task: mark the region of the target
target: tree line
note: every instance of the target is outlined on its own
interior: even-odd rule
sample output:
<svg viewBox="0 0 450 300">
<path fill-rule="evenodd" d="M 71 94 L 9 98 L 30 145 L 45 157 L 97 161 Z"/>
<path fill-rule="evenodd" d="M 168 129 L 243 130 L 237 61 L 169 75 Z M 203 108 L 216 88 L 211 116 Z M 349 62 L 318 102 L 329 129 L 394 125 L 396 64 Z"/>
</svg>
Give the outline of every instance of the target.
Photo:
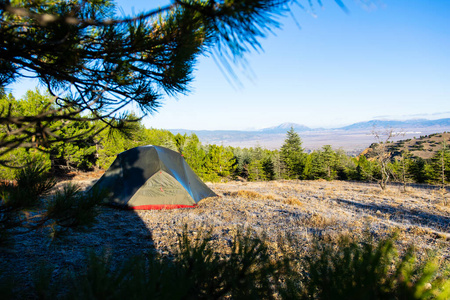
<svg viewBox="0 0 450 300">
<path fill-rule="evenodd" d="M 19 147 L 6 152 L 0 159 L 5 162 L 5 166 L 0 167 L 0 175 L 2 179 L 13 179 L 16 169 L 10 167 L 19 167 L 32 160 L 42 162 L 46 170 L 57 174 L 72 171 L 86 171 L 96 168 L 107 169 L 118 153 L 138 146 L 151 144 L 166 147 L 182 154 L 190 166 L 203 180 L 214 182 L 232 179 L 255 181 L 286 179 L 314 180 L 319 179 L 331 180 L 384 181 L 388 180 L 406 183 L 411 182 L 419 183 L 444 184 L 450 181 L 450 151 L 445 142 L 432 158 L 428 160 L 413 156 L 405 150 L 401 155 L 392 156 L 387 142 L 374 143 L 370 146 L 371 154 L 368 159 L 365 155 L 350 157 L 341 149 L 334 150 L 329 144 L 307 154 L 303 147 L 301 138 L 292 128 L 288 131 L 284 143 L 280 149 L 270 150 L 259 147 L 245 148 L 217 145 L 203 145 L 195 134 L 174 134 L 167 130 L 145 128 L 140 121 L 135 121 L 136 117 L 131 115 L 131 120 L 123 130 L 104 130 L 95 135 L 87 135 L 87 131 L 96 132 L 96 127 L 101 128 L 99 121 L 57 120 L 48 125 L 59 136 L 68 138 L 83 134 L 86 138 L 70 142 L 62 141 L 46 145 L 41 143 L 37 148 L 33 144 L 39 137 L 35 135 L 28 137 L 29 147 Z M 11 95 L 2 94 L 0 100 L 1 108 L 9 107 L 8 112 L 11 116 L 37 115 L 52 105 L 52 96 L 36 91 L 29 91 L 20 99 L 16 99 Z M 2 125 L 1 132 L 3 140 L 8 139 L 8 130 L 19 130 L 12 125 Z"/>
</svg>

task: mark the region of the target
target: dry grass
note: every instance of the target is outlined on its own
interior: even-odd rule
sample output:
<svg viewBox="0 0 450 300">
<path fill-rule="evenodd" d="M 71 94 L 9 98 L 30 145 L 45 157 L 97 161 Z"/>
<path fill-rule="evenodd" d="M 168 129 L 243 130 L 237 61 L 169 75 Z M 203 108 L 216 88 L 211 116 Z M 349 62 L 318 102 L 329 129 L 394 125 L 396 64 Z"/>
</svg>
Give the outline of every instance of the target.
<svg viewBox="0 0 450 300">
<path fill-rule="evenodd" d="M 211 229 L 215 250 L 227 253 L 234 235 L 239 231 L 248 229 L 265 236 L 273 254 L 277 254 L 277 242 L 280 236 L 293 236 L 298 243 L 294 246 L 300 249 L 307 249 L 311 244 L 312 237 L 317 235 L 333 240 L 343 234 L 351 235 L 357 238 L 369 231 L 376 240 L 398 231 L 400 247 L 406 248 L 411 243 L 422 253 L 435 249 L 450 259 L 450 206 L 443 204 L 443 194 L 437 191 L 409 188 L 406 193 L 401 192 L 399 186 L 383 191 L 375 184 L 354 183 L 334 181 L 297 181 L 250 182 L 236 182 L 209 184 L 215 193 L 223 196 L 208 198 L 201 201 L 196 209 L 186 209 L 151 211 L 122 211 L 105 208 L 99 218 L 99 223 L 92 229 L 85 233 L 71 233 L 62 244 L 52 248 L 46 247 L 48 239 L 38 237 L 39 232 L 27 235 L 27 240 L 22 235 L 15 251 L 25 255 L 11 255 L 7 261 L 23 271 L 25 277 L 30 272 L 26 268 L 38 258 L 57 265 L 70 265 L 76 270 L 77 266 L 83 264 L 85 249 L 100 249 L 105 248 L 114 253 L 119 261 L 124 254 L 139 253 L 145 251 L 155 251 L 168 256 L 176 247 L 184 224 L 188 224 L 189 234 L 194 234 Z"/>
<path fill-rule="evenodd" d="M 283 203 L 290 205 L 303 206 L 304 204 L 296 197 L 295 197 L 292 196 L 282 200 Z"/>
<path fill-rule="evenodd" d="M 328 218 L 318 213 L 315 212 L 310 215 L 309 215 L 304 218 L 303 225 L 310 227 L 323 229 L 334 224 L 336 224 L 335 220 L 331 218 Z"/>
<path fill-rule="evenodd" d="M 446 238 L 450 233 L 450 209 L 444 197 L 448 196 L 438 191 L 407 187 L 407 191 L 403 192 L 401 187 L 391 187 L 382 191 L 379 186 L 375 184 L 354 183 L 335 181 L 275 181 L 273 182 L 254 182 L 245 184 L 245 193 L 240 189 L 241 185 L 233 183 L 211 185 L 213 189 L 226 193 L 224 200 L 243 211 L 252 211 L 259 210 L 265 217 L 265 232 L 272 232 L 275 236 L 281 231 L 297 234 L 304 234 L 306 240 L 310 234 L 329 234 L 352 233 L 356 235 L 368 230 L 378 237 L 386 236 L 394 231 L 402 231 L 402 244 L 414 243 L 416 247 L 426 249 L 433 248 L 442 249 L 449 254 L 450 244 Z M 241 201 L 248 198 L 269 200 L 256 207 L 248 207 Z M 240 220 L 248 226 L 258 227 L 254 219 Z M 239 220 L 235 215 L 234 220 Z M 265 197 L 270 194 L 270 198 Z"/>
<path fill-rule="evenodd" d="M 225 193 L 225 196 L 238 197 L 245 199 L 252 200 L 275 200 L 276 198 L 277 197 L 272 194 L 264 194 L 264 195 L 254 191 L 244 190 L 240 190 L 238 191 L 229 193 Z"/>
<path fill-rule="evenodd" d="M 431 231 L 430 229 L 417 226 L 414 225 L 409 228 L 409 232 L 412 234 L 417 236 L 418 235 L 422 236 L 427 235 L 432 233 L 432 229 Z"/>
</svg>

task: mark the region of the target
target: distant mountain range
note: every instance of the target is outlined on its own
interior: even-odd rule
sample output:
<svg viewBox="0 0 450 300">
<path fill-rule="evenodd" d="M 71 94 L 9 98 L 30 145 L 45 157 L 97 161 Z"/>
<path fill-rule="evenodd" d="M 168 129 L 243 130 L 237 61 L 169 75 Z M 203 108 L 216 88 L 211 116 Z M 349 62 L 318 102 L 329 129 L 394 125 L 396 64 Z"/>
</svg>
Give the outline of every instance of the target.
<svg viewBox="0 0 450 300">
<path fill-rule="evenodd" d="M 403 133 L 398 136 L 397 140 L 417 136 L 447 131 L 450 131 L 450 118 L 432 120 L 422 119 L 414 119 L 402 121 L 398 120 L 373 120 L 355 123 L 347 126 L 329 129 L 319 128 L 310 128 L 304 125 L 292 123 L 284 123 L 277 126 L 251 131 L 227 130 L 199 130 L 177 129 L 169 129 L 173 133 L 188 134 L 195 133 L 199 138 L 202 143 L 211 144 L 219 144 L 228 145 L 236 147 L 250 147 L 259 146 L 271 149 L 275 149 L 280 148 L 285 138 L 287 132 L 292 126 L 301 137 L 305 148 L 311 150 L 317 149 L 325 145 L 331 145 L 335 148 L 342 148 L 350 152 L 357 152 L 365 148 L 375 141 L 372 133 L 373 129 L 381 131 L 391 128 L 399 133 Z"/>
<path fill-rule="evenodd" d="M 339 128 L 339 129 L 344 130 L 352 130 L 371 129 L 375 126 L 378 128 L 393 128 L 397 130 L 403 129 L 422 128 L 433 127 L 437 127 L 450 128 L 450 118 L 446 118 L 444 119 L 431 120 L 423 119 L 414 119 L 402 121 L 396 120 L 373 120 L 364 122 L 354 123 L 354 124 Z"/>
<path fill-rule="evenodd" d="M 295 131 L 300 132 L 305 131 L 309 131 L 314 130 L 304 125 L 293 123 L 283 123 L 277 126 L 266 128 L 259 130 L 259 132 L 270 133 L 286 133 L 292 127 L 293 127 Z"/>
</svg>

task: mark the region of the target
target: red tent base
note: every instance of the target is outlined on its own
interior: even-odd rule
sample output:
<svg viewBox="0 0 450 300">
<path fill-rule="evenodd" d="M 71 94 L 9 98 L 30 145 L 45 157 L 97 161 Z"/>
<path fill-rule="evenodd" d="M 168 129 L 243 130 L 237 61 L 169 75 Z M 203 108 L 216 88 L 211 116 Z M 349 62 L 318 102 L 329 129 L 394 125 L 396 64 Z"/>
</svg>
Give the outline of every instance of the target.
<svg viewBox="0 0 450 300">
<path fill-rule="evenodd" d="M 161 210 L 168 209 L 187 208 L 193 208 L 197 207 L 197 204 L 193 204 L 195 205 L 144 205 L 131 207 L 128 209 L 135 210 Z"/>
</svg>

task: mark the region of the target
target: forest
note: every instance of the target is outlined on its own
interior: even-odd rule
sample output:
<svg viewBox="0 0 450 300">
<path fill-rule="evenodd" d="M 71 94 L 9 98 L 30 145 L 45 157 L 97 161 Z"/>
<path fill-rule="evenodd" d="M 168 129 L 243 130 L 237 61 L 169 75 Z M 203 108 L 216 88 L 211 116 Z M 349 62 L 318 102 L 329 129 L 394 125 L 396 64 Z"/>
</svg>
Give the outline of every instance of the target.
<svg viewBox="0 0 450 300">
<path fill-rule="evenodd" d="M 450 151 L 445 140 L 438 144 L 433 145 L 437 150 L 431 158 L 425 159 L 397 146 L 405 142 L 392 143 L 388 140 L 372 144 L 364 153 L 356 157 L 349 156 L 341 149 L 334 149 L 329 145 L 325 145 L 320 149 L 308 153 L 303 149 L 301 137 L 292 129 L 287 132 L 285 142 L 279 150 L 268 150 L 261 147 L 247 148 L 202 144 L 194 133 L 189 135 L 173 134 L 169 130 L 147 128 L 131 113 L 127 124 L 103 129 L 103 124 L 98 120 L 89 121 L 53 120 L 47 126 L 62 139 L 54 143 L 34 145 L 40 136 L 24 136 L 28 141 L 28 147 L 19 147 L 2 151 L 0 173 L 1 180 L 13 180 L 19 167 L 33 161 L 41 162 L 46 172 L 58 176 L 69 172 L 88 171 L 96 169 L 107 169 L 118 153 L 142 145 L 154 145 L 163 146 L 181 153 L 192 168 L 206 182 L 221 182 L 230 180 L 261 181 L 287 179 L 314 180 L 318 179 L 333 180 L 348 180 L 370 182 L 379 182 L 382 187 L 389 181 L 404 183 L 423 183 L 445 185 L 450 181 Z M 0 103 L 3 108 L 2 114 L 6 114 L 5 108 L 9 107 L 8 113 L 13 116 L 33 116 L 53 105 L 51 95 L 36 91 L 29 91 L 20 99 L 16 99 L 10 94 L 2 93 Z M 8 140 L 8 131 L 6 125 L 2 125 L 2 141 Z M 71 137 L 85 136 L 73 141 Z M 8 125 L 9 130 L 15 125 Z"/>
</svg>

